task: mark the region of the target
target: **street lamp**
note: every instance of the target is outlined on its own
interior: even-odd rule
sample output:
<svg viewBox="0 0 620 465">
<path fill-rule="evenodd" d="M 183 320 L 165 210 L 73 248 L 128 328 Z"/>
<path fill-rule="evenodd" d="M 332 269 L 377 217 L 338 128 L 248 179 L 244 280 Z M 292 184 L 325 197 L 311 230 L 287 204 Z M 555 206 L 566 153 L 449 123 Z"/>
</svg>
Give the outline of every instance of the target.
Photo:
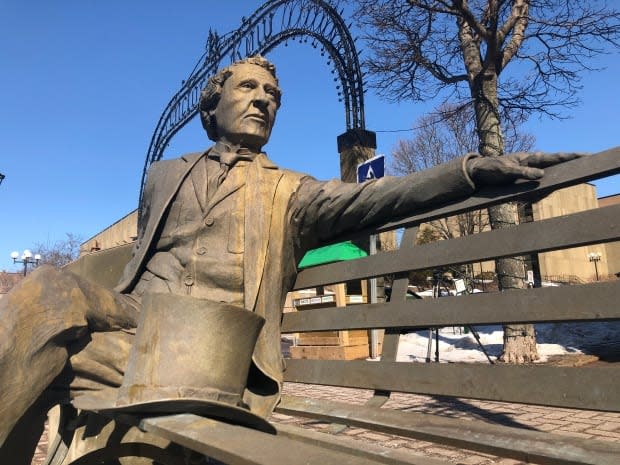
<svg viewBox="0 0 620 465">
<path fill-rule="evenodd" d="M 10 256 L 13 260 L 13 263 L 23 263 L 23 275 L 26 276 L 27 272 L 28 265 L 30 264 L 34 266 L 38 265 L 41 259 L 41 254 L 35 254 L 34 257 L 30 250 L 26 249 L 22 254 L 20 259 L 18 259 L 20 254 L 16 251 L 12 252 Z"/>
<path fill-rule="evenodd" d="M 589 261 L 594 263 L 596 277 L 596 281 L 599 281 L 598 267 L 597 263 L 601 260 L 602 254 L 599 252 L 591 252 L 587 254 L 587 259 L 588 257 Z"/>
</svg>

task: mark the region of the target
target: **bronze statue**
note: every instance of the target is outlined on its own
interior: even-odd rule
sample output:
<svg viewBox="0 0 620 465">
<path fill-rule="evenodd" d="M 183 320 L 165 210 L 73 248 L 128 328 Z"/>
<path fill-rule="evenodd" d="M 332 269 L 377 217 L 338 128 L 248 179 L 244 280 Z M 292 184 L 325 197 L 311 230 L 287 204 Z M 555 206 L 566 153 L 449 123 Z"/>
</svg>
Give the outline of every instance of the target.
<svg viewBox="0 0 620 465">
<path fill-rule="evenodd" d="M 388 177 L 358 185 L 338 181 L 320 182 L 309 176 L 277 168 L 261 150 L 269 139 L 281 97 L 274 66 L 262 57 L 253 57 L 229 66 L 210 79 L 200 98 L 201 122 L 215 145 L 207 150 L 154 164 L 148 173 L 134 253 L 116 290 L 107 290 L 69 272 L 41 266 L 0 301 L 0 441 L 0 462 L 9 463 L 12 440 L 36 435 L 44 409 L 55 402 L 73 400 L 75 404 L 95 409 L 128 409 L 132 411 L 175 411 L 192 408 L 192 399 L 203 405 L 225 405 L 216 417 L 241 409 L 260 419 L 268 416 L 279 400 L 283 365 L 279 342 L 279 323 L 286 294 L 294 282 L 297 264 L 306 251 L 331 238 L 472 194 L 482 184 L 507 183 L 519 178 L 536 179 L 544 173 L 538 168 L 571 159 L 576 155 L 516 154 L 496 159 L 482 158 L 471 154 L 442 166 L 401 178 Z M 225 327 L 234 319 L 225 313 L 228 306 L 257 315 L 261 321 L 252 324 L 258 334 L 255 347 L 252 340 L 240 395 L 227 396 L 218 386 L 175 386 L 173 395 L 161 385 L 161 391 L 133 396 L 133 388 L 145 382 L 135 368 L 146 350 L 130 355 L 140 311 L 144 312 L 143 320 L 159 313 L 151 309 L 155 294 L 179 295 L 179 299 L 161 298 L 171 306 L 185 307 L 188 300 L 222 313 Z M 129 356 L 130 360 L 128 380 L 122 381 Z M 251 420 L 235 417 L 240 423 L 251 424 Z"/>
</svg>

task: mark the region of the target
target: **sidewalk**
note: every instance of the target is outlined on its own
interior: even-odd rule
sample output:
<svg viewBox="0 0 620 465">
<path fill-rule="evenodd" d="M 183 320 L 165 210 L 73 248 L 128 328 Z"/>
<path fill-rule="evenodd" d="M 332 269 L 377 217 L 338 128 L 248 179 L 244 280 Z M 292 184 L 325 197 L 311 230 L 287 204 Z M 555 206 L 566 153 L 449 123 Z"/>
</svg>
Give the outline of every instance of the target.
<svg viewBox="0 0 620 465">
<path fill-rule="evenodd" d="M 474 419 L 512 426 L 522 426 L 574 437 L 620 442 L 620 413 L 610 413 L 505 403 L 464 399 L 433 398 L 429 396 L 394 393 L 384 407 L 395 409 L 432 414 L 445 417 Z M 486 465 L 490 464 L 515 465 L 525 463 L 516 460 L 503 458 L 407 438 L 369 431 L 361 428 L 352 427 L 340 433 L 354 439 L 404 451 L 408 450 L 417 455 L 441 459 L 454 463 L 466 465 Z M 284 390 L 285 394 L 340 401 L 356 404 L 362 404 L 372 396 L 372 391 L 357 389 L 287 383 Z M 305 420 L 280 414 L 274 414 L 272 420 L 276 422 L 300 425 L 319 431 L 327 428 L 329 424 L 313 420 Z"/>
</svg>

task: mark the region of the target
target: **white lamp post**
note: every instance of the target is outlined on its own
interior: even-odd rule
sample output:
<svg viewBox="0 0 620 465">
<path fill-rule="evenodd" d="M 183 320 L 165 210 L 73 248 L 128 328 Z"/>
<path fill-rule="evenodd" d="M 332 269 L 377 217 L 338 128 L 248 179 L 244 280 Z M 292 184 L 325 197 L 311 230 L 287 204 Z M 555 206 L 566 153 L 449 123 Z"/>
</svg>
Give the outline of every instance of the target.
<svg viewBox="0 0 620 465">
<path fill-rule="evenodd" d="M 37 266 L 41 259 L 41 255 L 37 254 L 33 255 L 29 249 L 25 249 L 22 254 L 20 259 L 19 252 L 15 251 L 10 254 L 11 258 L 13 259 L 13 263 L 23 263 L 23 275 L 26 276 L 29 263 L 30 265 Z"/>
<path fill-rule="evenodd" d="M 597 263 L 601 260 L 602 254 L 599 252 L 591 252 L 587 254 L 587 259 L 588 257 L 589 261 L 594 263 L 596 279 L 596 281 L 599 281 L 598 267 Z"/>
</svg>

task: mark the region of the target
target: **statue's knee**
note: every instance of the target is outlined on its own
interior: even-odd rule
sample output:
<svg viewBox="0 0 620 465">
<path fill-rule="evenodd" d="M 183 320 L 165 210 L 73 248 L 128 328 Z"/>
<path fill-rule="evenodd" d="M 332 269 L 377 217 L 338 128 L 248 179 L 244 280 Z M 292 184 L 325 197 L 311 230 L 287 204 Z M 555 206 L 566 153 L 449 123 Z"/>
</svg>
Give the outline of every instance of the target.
<svg viewBox="0 0 620 465">
<path fill-rule="evenodd" d="M 33 324 L 40 323 L 47 327 L 53 324 L 65 326 L 84 326 L 88 302 L 77 284 L 73 274 L 47 265 L 41 265 L 21 281 L 2 299 L 3 307 L 7 308 L 6 312 L 19 321 L 31 320 Z"/>
</svg>

